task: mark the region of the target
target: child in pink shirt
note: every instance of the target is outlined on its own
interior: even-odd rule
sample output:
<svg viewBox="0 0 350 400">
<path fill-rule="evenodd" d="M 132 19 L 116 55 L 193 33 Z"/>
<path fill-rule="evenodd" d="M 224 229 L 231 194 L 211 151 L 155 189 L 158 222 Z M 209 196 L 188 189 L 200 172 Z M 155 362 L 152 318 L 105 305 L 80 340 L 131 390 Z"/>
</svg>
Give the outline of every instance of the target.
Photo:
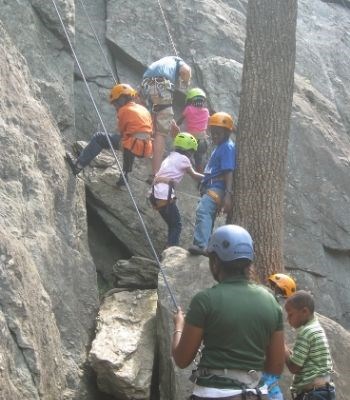
<svg viewBox="0 0 350 400">
<path fill-rule="evenodd" d="M 195 180 L 199 181 L 205 176 L 196 172 L 192 167 L 190 159 L 194 151 L 196 151 L 198 145 L 196 139 L 191 135 L 187 133 L 180 133 L 176 135 L 173 143 L 174 149 L 163 161 L 159 170 L 156 175 L 153 183 L 149 200 L 153 206 L 159 213 L 168 226 L 168 233 L 167 246 L 178 246 L 182 227 L 180 214 L 176 202 L 174 187 L 175 184 L 181 181 L 186 172 Z"/>
<path fill-rule="evenodd" d="M 185 131 L 193 135 L 198 140 L 198 150 L 194 153 L 195 169 L 197 172 L 202 173 L 204 168 L 205 163 L 204 159 L 208 149 L 207 132 L 207 128 L 209 116 L 209 111 L 205 105 L 206 96 L 204 91 L 199 88 L 193 88 L 188 91 L 186 97 L 186 105 L 182 113 L 182 117 L 177 121 L 177 125 L 180 125 L 183 121 L 185 124 Z"/>
</svg>

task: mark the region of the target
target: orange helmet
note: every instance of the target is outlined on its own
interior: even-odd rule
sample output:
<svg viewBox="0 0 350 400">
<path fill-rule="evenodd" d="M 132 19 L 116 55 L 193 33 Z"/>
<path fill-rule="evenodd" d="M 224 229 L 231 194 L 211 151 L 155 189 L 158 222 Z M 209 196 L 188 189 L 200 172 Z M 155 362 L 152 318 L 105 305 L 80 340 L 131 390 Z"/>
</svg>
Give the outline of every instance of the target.
<svg viewBox="0 0 350 400">
<path fill-rule="evenodd" d="M 224 112 L 217 112 L 209 117 L 209 120 L 208 125 L 211 126 L 216 126 L 223 127 L 232 131 L 234 130 L 234 120 L 228 113 Z"/>
<path fill-rule="evenodd" d="M 286 298 L 290 297 L 292 295 L 296 292 L 296 284 L 294 280 L 289 276 L 285 274 L 279 273 L 275 273 L 277 274 L 270 275 L 268 278 L 269 281 L 272 282 L 277 285 L 277 286 L 283 293 Z"/>
<path fill-rule="evenodd" d="M 110 93 L 109 98 L 110 103 L 111 103 L 116 100 L 117 100 L 123 95 L 127 95 L 133 97 L 135 97 L 137 93 L 137 91 L 127 84 L 117 84 L 112 88 Z"/>
</svg>

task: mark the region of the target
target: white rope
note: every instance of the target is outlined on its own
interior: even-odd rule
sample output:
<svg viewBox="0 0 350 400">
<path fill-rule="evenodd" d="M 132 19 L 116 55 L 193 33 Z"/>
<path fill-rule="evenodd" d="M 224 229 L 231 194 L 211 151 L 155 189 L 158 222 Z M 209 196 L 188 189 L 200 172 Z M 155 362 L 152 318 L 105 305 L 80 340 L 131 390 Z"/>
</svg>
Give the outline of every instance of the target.
<svg viewBox="0 0 350 400">
<path fill-rule="evenodd" d="M 97 115 L 107 139 L 111 151 L 114 157 L 131 199 L 142 226 L 144 232 L 157 264 L 163 277 L 164 282 L 173 302 L 176 309 L 179 309 L 174 295 L 169 285 L 165 274 L 149 234 L 139 210 L 134 197 L 132 193 L 128 182 L 124 174 L 120 163 L 114 149 L 103 121 L 100 113 L 95 102 L 91 91 L 87 81 L 84 73 L 80 64 L 71 41 L 69 37 L 68 33 L 56 4 L 55 0 L 52 0 L 55 9 L 66 37 L 74 58 L 85 84 L 90 98 L 92 102 Z"/>
<path fill-rule="evenodd" d="M 175 55 L 178 56 L 178 53 L 174 42 L 170 31 L 169 26 L 167 22 L 165 14 L 161 5 L 160 0 L 157 0 L 162 16 L 167 32 L 170 40 L 170 42 L 173 48 L 174 52 Z"/>
</svg>

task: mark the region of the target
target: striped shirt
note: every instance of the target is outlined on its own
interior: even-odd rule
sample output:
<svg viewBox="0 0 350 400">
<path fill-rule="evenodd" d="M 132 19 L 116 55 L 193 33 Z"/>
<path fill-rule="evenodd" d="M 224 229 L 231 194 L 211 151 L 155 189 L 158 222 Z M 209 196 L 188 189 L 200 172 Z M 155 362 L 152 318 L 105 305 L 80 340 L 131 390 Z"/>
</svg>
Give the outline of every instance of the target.
<svg viewBox="0 0 350 400">
<path fill-rule="evenodd" d="M 297 338 L 293 349 L 293 353 L 290 357 L 290 361 L 302 368 L 299 373 L 294 375 L 292 387 L 298 391 L 308 384 L 312 383 L 318 377 L 329 375 L 332 371 L 332 362 L 327 337 L 317 318 L 315 316 L 313 319 L 297 329 Z"/>
</svg>

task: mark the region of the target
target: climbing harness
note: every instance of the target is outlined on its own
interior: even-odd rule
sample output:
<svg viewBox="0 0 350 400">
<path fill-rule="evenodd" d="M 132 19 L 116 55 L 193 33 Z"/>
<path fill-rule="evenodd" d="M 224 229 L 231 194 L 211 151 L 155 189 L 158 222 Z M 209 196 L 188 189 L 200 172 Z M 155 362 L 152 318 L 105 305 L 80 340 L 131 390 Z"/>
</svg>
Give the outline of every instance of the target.
<svg viewBox="0 0 350 400">
<path fill-rule="evenodd" d="M 122 139 L 124 149 L 128 149 L 133 155 L 139 158 L 148 158 L 152 156 L 153 150 L 152 142 L 150 133 L 134 133 L 136 134 L 130 135 Z"/>
<path fill-rule="evenodd" d="M 82 7 L 87 18 L 89 25 L 94 36 L 96 41 L 98 44 L 100 51 L 103 56 L 113 78 L 116 84 L 120 84 L 120 79 L 118 73 L 117 67 L 115 66 L 116 77 L 115 75 L 112 67 L 103 49 L 99 39 L 92 23 L 83 0 L 79 0 Z"/>
<path fill-rule="evenodd" d="M 176 197 L 172 197 L 172 195 L 174 187 L 174 181 L 171 180 L 166 182 L 167 183 L 169 187 L 168 192 L 167 199 L 157 199 L 154 195 L 154 185 L 152 185 L 151 193 L 148 199 L 155 210 L 158 210 L 166 206 L 168 210 L 168 206 L 176 201 Z M 158 181 L 159 184 L 162 181 Z"/>
<path fill-rule="evenodd" d="M 174 42 L 172 36 L 170 32 L 169 26 L 167 22 L 165 14 L 160 2 L 160 0 L 157 0 L 162 16 L 164 22 L 169 38 L 171 44 L 173 48 L 174 52 L 175 55 L 178 56 L 178 53 Z"/>
<path fill-rule="evenodd" d="M 292 388 L 291 391 L 291 395 L 293 400 L 309 400 L 317 398 L 317 399 L 322 400 L 334 400 L 335 398 L 335 388 L 333 384 L 327 383 L 326 385 L 318 387 L 316 387 L 310 390 L 297 394 L 296 393 Z"/>
<path fill-rule="evenodd" d="M 116 162 L 121 175 L 123 178 L 127 189 L 136 212 L 138 216 L 144 232 L 153 254 L 156 262 L 163 277 L 164 282 L 167 289 L 170 295 L 172 301 L 176 309 L 178 309 L 178 305 L 174 294 L 171 289 L 167 280 L 166 276 L 155 249 L 137 205 L 134 197 L 132 193 L 128 182 L 121 167 L 120 163 L 117 156 L 110 139 L 108 133 L 94 99 L 88 83 L 77 56 L 64 23 L 61 16 L 60 11 L 59 11 L 55 0 L 51 0 L 59 19 L 61 25 L 74 58 L 88 92 L 90 98 L 97 115 L 107 139 L 111 151 Z"/>
</svg>

